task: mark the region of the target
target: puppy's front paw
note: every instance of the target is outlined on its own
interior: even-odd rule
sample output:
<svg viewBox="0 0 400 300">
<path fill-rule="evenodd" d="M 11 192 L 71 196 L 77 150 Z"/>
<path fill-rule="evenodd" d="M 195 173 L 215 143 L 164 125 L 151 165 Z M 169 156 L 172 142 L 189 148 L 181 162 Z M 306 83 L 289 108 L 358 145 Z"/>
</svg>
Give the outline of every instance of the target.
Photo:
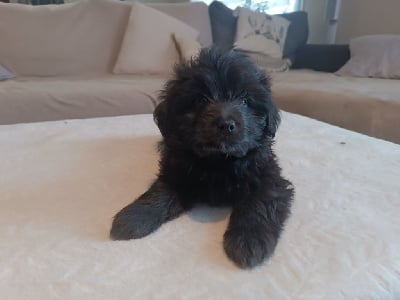
<svg viewBox="0 0 400 300">
<path fill-rule="evenodd" d="M 252 268 L 260 264 L 272 255 L 277 244 L 277 240 L 273 235 L 258 231 L 245 228 L 228 229 L 224 235 L 224 248 L 227 255 L 231 260 L 241 268 Z"/>
<path fill-rule="evenodd" d="M 136 239 L 141 238 L 149 234 L 154 231 L 161 226 L 161 217 L 158 211 L 153 209 L 150 205 L 139 205 L 134 202 L 123 209 L 115 215 L 113 222 L 110 234 L 111 238 L 115 240 L 123 240 Z"/>
</svg>

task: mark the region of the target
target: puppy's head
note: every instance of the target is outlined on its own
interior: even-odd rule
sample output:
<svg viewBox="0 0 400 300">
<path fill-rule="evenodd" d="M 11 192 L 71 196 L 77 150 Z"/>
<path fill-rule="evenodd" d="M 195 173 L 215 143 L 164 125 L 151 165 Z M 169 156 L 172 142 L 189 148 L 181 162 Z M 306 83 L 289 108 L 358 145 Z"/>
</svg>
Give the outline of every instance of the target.
<svg viewBox="0 0 400 300">
<path fill-rule="evenodd" d="M 188 62 L 183 62 L 175 67 L 175 77 L 167 82 L 160 96 L 162 101 L 157 107 L 154 113 L 154 118 L 164 138 L 164 142 L 169 146 L 191 151 L 201 157 L 220 155 L 238 157 L 243 157 L 251 150 L 257 148 L 264 140 L 273 138 L 280 121 L 279 113 L 271 98 L 269 79 L 259 68 L 246 57 L 231 50 L 223 51 L 213 48 L 208 48 L 202 50 L 197 58 Z"/>
</svg>

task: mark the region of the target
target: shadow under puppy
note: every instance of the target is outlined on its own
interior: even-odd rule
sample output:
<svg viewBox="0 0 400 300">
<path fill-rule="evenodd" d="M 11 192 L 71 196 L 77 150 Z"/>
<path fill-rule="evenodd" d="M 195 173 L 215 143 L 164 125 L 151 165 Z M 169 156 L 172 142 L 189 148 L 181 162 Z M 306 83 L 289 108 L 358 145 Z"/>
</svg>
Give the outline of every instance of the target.
<svg viewBox="0 0 400 300">
<path fill-rule="evenodd" d="M 273 138 L 280 122 L 279 112 L 272 101 L 268 77 L 246 57 L 231 50 L 223 51 L 213 48 L 201 49 L 197 58 L 189 61 L 182 62 L 175 67 L 175 77 L 167 82 L 160 96 L 162 101 L 155 110 L 154 117 L 163 137 L 160 149 L 161 158 L 158 178 L 144 194 L 117 214 L 112 224 L 111 237 L 117 240 L 141 238 L 156 230 L 165 222 L 175 218 L 198 203 L 206 203 L 210 205 L 231 205 L 232 211 L 228 227 L 224 235 L 224 248 L 228 257 L 242 268 L 250 268 L 258 265 L 273 254 L 285 221 L 289 214 L 294 191 L 290 182 L 281 176 L 281 171 L 272 148 Z"/>
</svg>

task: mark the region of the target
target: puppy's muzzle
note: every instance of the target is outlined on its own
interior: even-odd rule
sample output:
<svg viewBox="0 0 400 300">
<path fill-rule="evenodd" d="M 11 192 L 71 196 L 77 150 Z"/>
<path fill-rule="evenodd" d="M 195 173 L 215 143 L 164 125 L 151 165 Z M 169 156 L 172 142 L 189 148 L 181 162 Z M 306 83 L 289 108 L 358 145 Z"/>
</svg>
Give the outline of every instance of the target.
<svg viewBox="0 0 400 300">
<path fill-rule="evenodd" d="M 240 133 L 242 129 L 242 122 L 241 113 L 237 106 L 230 103 L 222 103 L 218 104 L 209 106 L 208 115 L 212 120 L 211 123 L 214 128 L 213 129 L 217 135 L 222 138 L 231 138 Z"/>
<path fill-rule="evenodd" d="M 234 134 L 237 129 L 237 124 L 233 118 L 229 118 L 225 119 L 221 118 L 217 123 L 217 127 L 220 132 L 220 133 L 230 135 L 230 134 Z"/>
</svg>

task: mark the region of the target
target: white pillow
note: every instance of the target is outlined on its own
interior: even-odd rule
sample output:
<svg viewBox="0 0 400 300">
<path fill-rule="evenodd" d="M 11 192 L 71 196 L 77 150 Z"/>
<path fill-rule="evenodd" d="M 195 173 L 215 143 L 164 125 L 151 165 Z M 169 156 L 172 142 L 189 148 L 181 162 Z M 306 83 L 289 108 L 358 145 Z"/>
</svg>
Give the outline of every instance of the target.
<svg viewBox="0 0 400 300">
<path fill-rule="evenodd" d="M 172 37 L 176 47 L 176 49 L 178 53 L 181 60 L 189 60 L 197 56 L 199 53 L 201 49 L 201 45 L 200 44 L 197 40 L 190 38 L 183 37 L 173 33 Z"/>
<path fill-rule="evenodd" d="M 115 73 L 121 73 L 136 74 L 140 73 L 151 74 L 170 74 L 173 66 L 179 59 L 175 46 L 171 37 L 173 33 L 179 34 L 181 36 L 189 38 L 196 39 L 199 33 L 195 29 L 172 17 L 142 4 L 135 2 L 132 6 L 131 12 L 122 44 L 118 58 L 113 71 Z"/>
<path fill-rule="evenodd" d="M 350 47 L 351 59 L 335 74 L 343 76 L 368 77 L 383 78 L 400 79 L 400 35 L 369 35 L 355 38 L 350 41 Z"/>
<path fill-rule="evenodd" d="M 280 16 L 273 16 L 258 12 L 245 8 L 240 7 L 236 9 L 234 14 L 238 17 L 237 22 L 237 26 L 234 47 L 241 50 L 260 53 L 276 58 L 282 58 L 283 50 L 290 21 Z"/>
</svg>

